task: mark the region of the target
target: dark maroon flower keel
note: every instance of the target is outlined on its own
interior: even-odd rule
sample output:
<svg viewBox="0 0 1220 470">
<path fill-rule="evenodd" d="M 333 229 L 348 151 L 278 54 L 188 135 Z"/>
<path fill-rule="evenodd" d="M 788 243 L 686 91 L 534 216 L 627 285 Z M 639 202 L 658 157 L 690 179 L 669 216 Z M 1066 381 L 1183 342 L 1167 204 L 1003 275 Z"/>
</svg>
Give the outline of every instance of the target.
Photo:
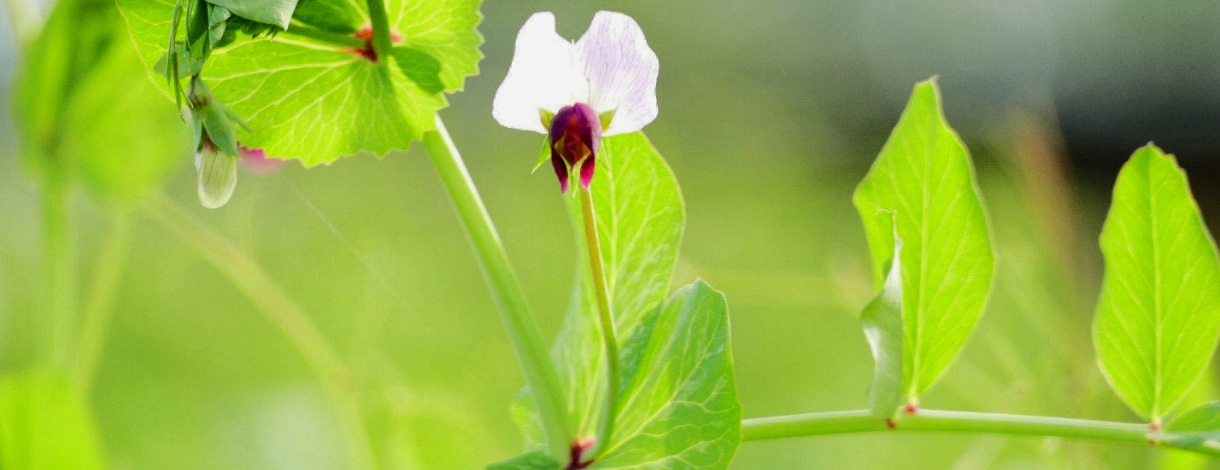
<svg viewBox="0 0 1220 470">
<path fill-rule="evenodd" d="M 587 190 L 593 177 L 597 150 L 599 146 L 602 132 L 600 120 L 593 108 L 583 103 L 576 103 L 575 105 L 563 107 L 553 118 L 549 130 L 549 139 L 551 147 L 551 160 L 561 185 L 561 191 L 566 193 L 569 187 L 570 172 L 578 168 L 581 186 Z"/>
</svg>

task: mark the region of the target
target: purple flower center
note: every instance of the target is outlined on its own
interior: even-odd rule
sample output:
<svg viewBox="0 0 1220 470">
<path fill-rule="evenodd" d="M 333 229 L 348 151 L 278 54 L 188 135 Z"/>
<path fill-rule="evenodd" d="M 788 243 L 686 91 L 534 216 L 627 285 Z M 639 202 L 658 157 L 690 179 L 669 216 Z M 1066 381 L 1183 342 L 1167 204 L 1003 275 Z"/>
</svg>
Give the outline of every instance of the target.
<svg viewBox="0 0 1220 470">
<path fill-rule="evenodd" d="M 561 191 L 565 193 L 569 186 L 569 176 L 571 171 L 579 169 L 580 181 L 583 188 L 588 188 L 593 176 L 597 149 L 599 148 L 602 131 L 599 117 L 592 107 L 582 102 L 561 108 L 555 115 L 550 125 L 549 136 L 551 147 L 551 160 L 561 185 Z"/>
</svg>

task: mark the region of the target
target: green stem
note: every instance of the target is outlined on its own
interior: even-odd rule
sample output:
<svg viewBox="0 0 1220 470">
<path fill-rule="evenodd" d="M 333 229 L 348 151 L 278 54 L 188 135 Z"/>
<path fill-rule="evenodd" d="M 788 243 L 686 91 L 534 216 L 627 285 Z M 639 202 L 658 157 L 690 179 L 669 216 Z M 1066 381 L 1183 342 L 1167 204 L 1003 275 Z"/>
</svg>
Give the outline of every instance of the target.
<svg viewBox="0 0 1220 470">
<path fill-rule="evenodd" d="M 113 213 L 109 231 L 97 260 L 93 278 L 93 283 L 82 314 L 82 322 L 76 357 L 76 383 L 86 397 L 91 389 L 96 372 L 97 363 L 104 345 L 109 323 L 112 315 L 112 306 L 128 245 L 127 241 L 130 225 L 130 214 L 125 211 L 117 211 Z"/>
<path fill-rule="evenodd" d="M 373 35 L 373 48 L 378 58 L 388 56 L 392 45 L 391 32 L 388 22 L 384 0 L 367 0 Z"/>
<path fill-rule="evenodd" d="M 351 468 L 361 470 L 375 468 L 371 444 L 363 420 L 359 398 L 348 372 L 335 351 L 302 310 L 257 264 L 232 243 L 163 196 L 155 196 L 148 208 L 153 216 L 180 239 L 189 245 L 208 262 L 231 280 L 290 340 L 303 355 L 311 368 L 319 378 L 345 430 Z"/>
<path fill-rule="evenodd" d="M 353 36 L 325 31 L 294 23 L 290 28 L 280 34 L 295 35 L 316 40 L 340 47 L 355 49 L 362 49 L 366 46 L 365 42 Z"/>
<path fill-rule="evenodd" d="M 537 325 L 532 316 L 496 230 L 458 151 L 454 146 L 441 120 L 437 117 L 435 131 L 426 132 L 423 137 L 423 143 L 457 211 L 493 296 L 538 410 L 550 453 L 556 459 L 567 459 L 568 446 L 573 437 L 568 426 L 564 396 L 561 392 L 558 379 Z"/>
<path fill-rule="evenodd" d="M 596 293 L 603 340 L 607 363 L 607 393 L 595 445 L 588 452 L 590 458 L 597 458 L 606 447 L 612 438 L 618 391 L 618 348 L 615 329 L 597 230 L 594 207 L 592 199 L 592 187 L 582 190 L 578 187 L 576 191 L 580 194 L 586 241 L 594 285 Z"/>
<path fill-rule="evenodd" d="M 44 259 L 46 266 L 46 296 L 49 325 L 45 354 L 47 363 L 59 367 L 68 368 L 72 355 L 73 327 L 75 323 L 76 297 L 76 280 L 70 233 L 69 186 L 60 178 L 52 177 L 44 187 L 43 219 L 45 236 Z"/>
<path fill-rule="evenodd" d="M 1090 439 L 1146 445 L 1153 443 L 1149 436 L 1152 431 L 1147 424 L 1113 422 L 1066 418 L 920 409 L 916 415 L 901 415 L 894 427 L 890 428 L 885 420 L 877 418 L 867 410 L 828 412 L 748 419 L 742 421 L 743 441 L 751 441 L 792 437 L 874 432 L 926 432 L 981 433 Z M 1220 456 L 1220 448 L 1201 445 L 1182 449 L 1213 456 Z M 1158 443 L 1172 448 L 1169 443 Z"/>
</svg>

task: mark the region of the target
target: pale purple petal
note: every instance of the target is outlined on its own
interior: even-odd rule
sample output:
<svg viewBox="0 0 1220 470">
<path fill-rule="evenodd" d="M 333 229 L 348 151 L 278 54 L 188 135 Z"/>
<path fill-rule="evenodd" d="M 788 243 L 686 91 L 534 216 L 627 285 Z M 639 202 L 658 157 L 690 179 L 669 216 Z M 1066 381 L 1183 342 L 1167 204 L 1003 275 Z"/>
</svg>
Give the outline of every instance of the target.
<svg viewBox="0 0 1220 470">
<path fill-rule="evenodd" d="M 576 44 L 588 84 L 590 105 L 600 113 L 611 111 L 615 112 L 609 128 L 604 130 L 606 136 L 637 131 L 655 119 L 658 113 L 656 98 L 656 84 L 659 71 L 659 62 L 657 56 L 650 48 L 639 25 L 629 16 L 619 13 L 602 11 L 596 14 L 588 30 Z"/>
<path fill-rule="evenodd" d="M 575 46 L 555 33 L 555 18 L 551 12 L 540 12 L 530 17 L 518 33 L 513 60 L 506 77 L 497 92 L 493 104 L 493 115 L 500 124 L 509 128 L 546 133 L 546 129 L 541 121 L 539 110 L 544 109 L 554 113 L 564 106 L 587 99 L 587 88 L 577 61 Z"/>
<path fill-rule="evenodd" d="M 251 148 L 239 145 L 239 150 L 241 154 L 241 164 L 249 171 L 257 175 L 264 176 L 274 173 L 284 166 L 287 160 L 268 158 L 265 154 L 264 150 L 260 148 Z"/>
</svg>

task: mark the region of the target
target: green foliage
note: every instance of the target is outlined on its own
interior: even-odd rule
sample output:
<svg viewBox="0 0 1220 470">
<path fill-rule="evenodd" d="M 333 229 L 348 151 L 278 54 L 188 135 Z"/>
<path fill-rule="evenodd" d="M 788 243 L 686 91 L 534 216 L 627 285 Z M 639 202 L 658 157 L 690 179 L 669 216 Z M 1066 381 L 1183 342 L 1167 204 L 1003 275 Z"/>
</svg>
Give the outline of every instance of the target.
<svg viewBox="0 0 1220 470">
<path fill-rule="evenodd" d="M 730 347 L 729 318 L 724 296 L 702 280 L 678 290 L 663 306 L 643 318 L 623 343 L 621 355 L 621 400 L 615 423 L 616 430 L 610 445 L 592 469 L 634 469 L 648 464 L 673 469 L 726 469 L 740 442 L 741 407 L 737 400 Z"/>
<path fill-rule="evenodd" d="M 643 317 L 664 301 L 675 264 L 684 226 L 685 216 L 677 181 L 667 164 L 641 133 L 605 138 L 591 187 L 611 307 L 620 341 L 631 336 Z M 584 240 L 579 203 L 576 197 L 570 197 L 570 204 L 576 239 L 579 247 L 578 280 L 572 302 L 552 352 L 561 381 L 570 394 L 568 403 L 574 431 L 583 436 L 594 435 L 598 426 L 598 408 L 604 401 L 604 349 L 599 327 L 596 298 Z"/>
<path fill-rule="evenodd" d="M 869 391 L 869 406 L 876 417 L 891 418 L 900 406 L 901 398 L 903 348 L 902 295 L 901 269 L 897 269 L 901 264 L 901 240 L 897 239 L 894 262 L 889 271 L 882 289 L 870 303 L 866 305 L 861 315 L 861 321 L 874 361 L 874 376 Z"/>
<path fill-rule="evenodd" d="M 505 461 L 493 464 L 487 467 L 487 470 L 557 470 L 561 469 L 563 465 L 542 452 L 530 452 Z"/>
<path fill-rule="evenodd" d="M 479 22 L 479 0 L 440 0 L 424 2 L 393 0 L 387 4 L 391 30 L 399 38 L 392 56 L 373 62 L 350 47 L 294 34 L 292 27 L 278 35 L 246 39 L 213 51 L 201 72 L 218 99 L 249 124 L 253 131 L 238 137 L 244 146 L 263 148 L 270 158 L 297 158 L 308 166 L 332 162 L 340 157 L 366 153 L 378 155 L 406 148 L 424 132 L 435 128 L 435 112 L 446 105 L 443 93 L 461 90 L 465 77 L 476 73 L 482 39 L 475 29 Z M 152 69 L 166 53 L 174 4 L 168 0 L 118 0 L 144 62 Z M 369 21 L 367 12 L 356 8 L 364 2 L 305 2 L 308 22 L 323 23 L 327 32 L 354 31 Z"/>
<path fill-rule="evenodd" d="M 1094 340 L 1101 369 L 1118 395 L 1139 415 L 1157 422 L 1177 404 L 1201 376 L 1220 336 L 1220 263 L 1215 246 L 1193 198 L 1184 172 L 1172 157 L 1151 144 L 1136 151 L 1120 172 L 1100 242 L 1106 264 L 1102 288 L 1094 324 Z"/>
<path fill-rule="evenodd" d="M 936 381 L 961 350 L 983 311 L 995 266 L 988 226 L 968 151 L 943 117 L 938 90 L 934 79 L 917 84 L 906 109 L 874 164 L 853 197 L 868 237 L 875 283 L 881 289 L 895 252 L 896 238 L 905 244 L 900 256 L 902 292 L 903 344 L 903 392 L 913 402 Z"/>
<path fill-rule="evenodd" d="M 17 122 L 26 164 L 44 178 L 75 179 L 106 200 L 122 203 L 134 202 L 161 186 L 189 156 L 189 133 L 172 108 L 166 106 L 152 85 L 141 79 L 139 60 L 125 39 L 116 10 L 111 3 L 88 0 L 65 0 L 58 3 L 42 32 L 26 48 L 15 88 Z M 73 30 L 78 34 L 62 34 Z"/>
<path fill-rule="evenodd" d="M 363 25 L 367 20 L 360 11 L 351 8 L 351 2 L 337 2 L 330 0 L 301 0 L 292 15 L 293 19 L 305 25 L 314 27 L 324 31 L 341 34 L 351 34 L 356 32 L 359 26 Z"/>
<path fill-rule="evenodd" d="M 1220 402 L 1210 402 L 1195 407 L 1170 421 L 1165 427 L 1165 432 L 1155 434 L 1156 438 L 1180 447 L 1195 447 L 1209 441 L 1215 441 L 1220 440 Z"/>
<path fill-rule="evenodd" d="M 103 454 L 100 440 L 88 406 L 68 380 L 59 374 L 47 371 L 35 370 L 0 376 L 0 469 L 40 469 L 99 470 L 107 468 Z"/>
<path fill-rule="evenodd" d="M 741 415 L 732 371 L 727 310 L 722 295 L 701 281 L 682 289 L 662 305 L 676 260 L 684 222 L 683 206 L 676 180 L 665 162 L 641 133 L 606 138 L 591 186 L 616 327 L 620 340 L 620 398 L 612 441 L 592 468 L 635 468 L 648 462 L 663 462 L 666 468 L 726 468 L 740 439 L 739 424 Z M 584 249 L 573 303 L 552 352 L 567 396 L 572 425 L 580 438 L 596 435 L 606 384 L 602 344 L 591 277 Z M 529 400 L 519 400 L 516 414 L 533 446 L 541 441 Z M 572 203 L 576 226 L 581 224 L 576 202 Z"/>
<path fill-rule="evenodd" d="M 211 4 L 223 7 L 232 13 L 252 21 L 279 26 L 283 29 L 288 29 L 293 12 L 299 0 L 207 0 Z"/>
</svg>

